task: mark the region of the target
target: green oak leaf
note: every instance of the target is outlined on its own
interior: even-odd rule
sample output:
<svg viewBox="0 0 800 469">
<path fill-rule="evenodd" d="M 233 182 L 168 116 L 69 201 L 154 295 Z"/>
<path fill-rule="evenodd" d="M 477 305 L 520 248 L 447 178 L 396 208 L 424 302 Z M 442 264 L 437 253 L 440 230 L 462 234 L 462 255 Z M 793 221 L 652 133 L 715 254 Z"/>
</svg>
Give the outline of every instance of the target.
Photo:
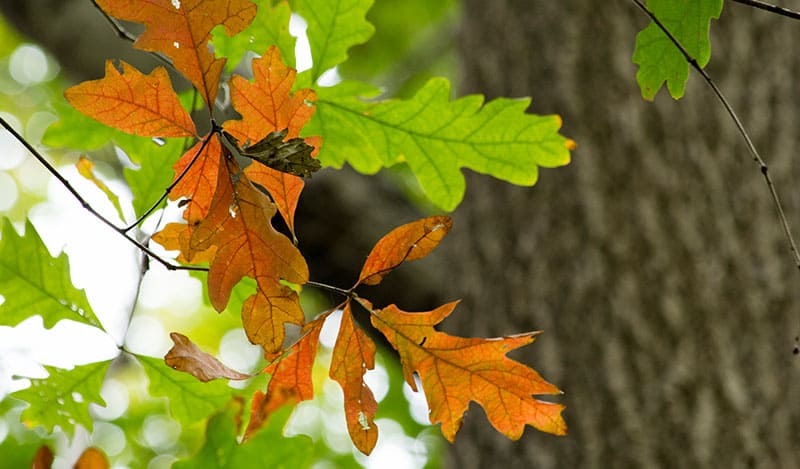
<svg viewBox="0 0 800 469">
<path fill-rule="evenodd" d="M 677 100 L 684 95 L 690 67 L 680 50 L 652 20 L 649 25 L 637 34 L 633 62 L 640 66 L 636 76 L 643 98 L 652 100 L 665 82 L 672 97 Z M 700 67 L 705 67 L 709 61 L 711 53 L 709 37 L 710 20 L 719 18 L 723 5 L 723 0 L 649 0 L 647 4 L 648 8 L 674 36 L 692 57 L 696 59 Z"/>
<path fill-rule="evenodd" d="M 311 81 L 315 83 L 323 73 L 346 60 L 348 56 L 347 52 L 352 46 L 366 42 L 373 34 L 374 28 L 365 18 L 366 14 L 372 5 L 374 0 L 293 0 L 292 5 L 296 13 L 303 17 L 307 24 L 307 34 L 310 46 L 313 63 L 311 71 Z"/>
<path fill-rule="evenodd" d="M 258 431 L 253 437 L 241 444 L 237 442 L 237 430 L 234 423 L 235 413 L 232 409 L 217 414 L 210 418 L 207 426 L 205 443 L 198 453 L 188 459 L 179 461 L 172 465 L 174 469 L 207 469 L 253 467 L 294 469 L 310 467 L 314 451 L 312 439 L 303 435 L 287 438 L 282 436 L 282 429 L 293 409 L 287 406 L 277 411 L 269 420 L 266 426 Z"/>
<path fill-rule="evenodd" d="M 283 1 L 274 6 L 270 6 L 268 1 L 259 4 L 257 14 L 248 27 L 240 33 L 230 37 L 224 32 L 224 28 L 218 27 L 212 31 L 214 49 L 217 56 L 227 57 L 226 70 L 230 72 L 238 65 L 247 51 L 261 54 L 272 45 L 277 46 L 286 65 L 295 68 L 295 48 L 296 38 L 289 33 L 289 23 L 291 12 L 287 2 Z"/>
<path fill-rule="evenodd" d="M 70 438 L 74 433 L 74 428 L 78 423 L 91 432 L 94 423 L 89 412 L 89 404 L 94 403 L 102 406 L 106 405 L 100 394 L 105 375 L 111 362 L 111 360 L 76 367 L 70 370 L 51 367 L 45 367 L 50 375 L 44 379 L 30 379 L 31 387 L 10 394 L 15 398 L 25 401 L 31 405 L 21 413 L 21 418 L 29 427 L 44 426 L 51 433 L 57 424 Z"/>
<path fill-rule="evenodd" d="M 173 418 L 184 426 L 205 420 L 209 416 L 225 406 L 233 396 L 233 389 L 229 387 L 225 381 L 219 380 L 203 383 L 190 374 L 174 370 L 165 364 L 162 359 L 140 356 L 135 356 L 142 365 L 149 380 L 149 392 L 154 396 L 168 397 L 170 412 Z"/>
<path fill-rule="evenodd" d="M 467 168 L 519 185 L 533 185 L 537 180 L 539 167 L 557 167 L 568 163 L 575 143 L 558 133 L 561 123 L 560 117 L 554 115 L 544 116 L 525 113 L 531 100 L 501 98 L 485 103 L 481 95 L 472 95 L 450 101 L 450 82 L 442 78 L 431 79 L 412 99 L 365 102 L 357 96 L 374 97 L 374 88 L 347 81 L 334 87 L 318 89 L 317 112 L 304 130 L 308 135 L 322 135 L 324 143 L 318 156 L 323 165 L 339 167 L 346 162 L 362 173 L 371 174 L 382 168 L 403 162 L 407 163 L 427 197 L 440 208 L 451 211 L 461 202 L 465 189 L 465 180 L 460 168 Z"/>
<path fill-rule="evenodd" d="M 71 282 L 67 255 L 63 253 L 53 259 L 32 224 L 27 219 L 24 237 L 17 234 L 10 221 L 3 219 L 0 223 L 2 227 L 2 239 L 0 239 L 0 295 L 4 296 L 4 301 L 0 306 L 0 325 L 14 326 L 31 316 L 40 315 L 46 328 L 50 328 L 63 319 L 70 319 L 104 330 L 86 298 L 85 292 L 74 287 Z"/>
</svg>

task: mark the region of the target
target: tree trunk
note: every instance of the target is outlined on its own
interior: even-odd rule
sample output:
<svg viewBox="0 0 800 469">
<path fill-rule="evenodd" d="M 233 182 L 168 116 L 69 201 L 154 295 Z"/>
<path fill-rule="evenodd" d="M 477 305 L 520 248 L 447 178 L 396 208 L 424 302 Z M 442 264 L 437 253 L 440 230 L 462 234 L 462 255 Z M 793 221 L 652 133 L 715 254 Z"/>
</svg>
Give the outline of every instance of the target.
<svg viewBox="0 0 800 469">
<path fill-rule="evenodd" d="M 800 403 L 797 397 L 799 359 L 791 353 L 800 315 L 797 293 L 800 282 L 763 178 L 748 154 L 728 115 L 701 78 L 693 73 L 684 100 L 673 102 L 664 89 L 652 104 L 642 100 L 635 82 L 636 67 L 631 61 L 635 35 L 648 21 L 632 2 L 590 2 L 583 0 L 466 0 L 461 37 L 465 92 L 499 96 L 533 96 L 532 112 L 562 114 L 565 133 L 579 144 L 569 167 L 543 171 L 535 188 L 513 187 L 484 176 L 469 175 L 466 200 L 456 212 L 454 230 L 443 246 L 451 270 L 441 288 L 465 299 L 444 329 L 470 336 L 502 335 L 536 329 L 544 330 L 538 341 L 515 356 L 564 389 L 569 436 L 555 437 L 528 429 L 520 441 L 512 443 L 497 433 L 474 404 L 450 452 L 450 467 L 791 467 L 797 465 Z M 800 58 L 791 45 L 800 42 L 800 23 L 727 1 L 721 20 L 712 23 L 712 63 L 708 69 L 741 117 L 767 162 L 795 231 L 800 231 L 800 195 L 793 184 L 800 176 L 796 145 L 800 91 L 795 84 Z"/>
</svg>

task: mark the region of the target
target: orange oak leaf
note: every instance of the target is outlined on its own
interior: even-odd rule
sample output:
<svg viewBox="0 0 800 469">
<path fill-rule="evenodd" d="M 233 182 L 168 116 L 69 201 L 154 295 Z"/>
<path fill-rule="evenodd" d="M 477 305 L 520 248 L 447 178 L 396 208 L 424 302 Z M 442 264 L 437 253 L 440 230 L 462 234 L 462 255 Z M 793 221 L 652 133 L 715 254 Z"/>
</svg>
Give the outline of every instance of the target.
<svg viewBox="0 0 800 469">
<path fill-rule="evenodd" d="M 245 172 L 250 180 L 260 185 L 270 193 L 279 212 L 286 223 L 291 233 L 294 235 L 294 216 L 304 184 L 302 178 L 296 176 L 272 169 L 261 164 L 255 163 L 246 168 Z"/>
<path fill-rule="evenodd" d="M 272 45 L 262 57 L 253 59 L 253 84 L 238 75 L 231 78 L 231 101 L 235 109 L 242 115 L 242 119 L 227 121 L 224 126 L 227 131 L 243 144 L 247 142 L 256 143 L 272 132 L 287 129 L 286 139 L 300 137 L 300 131 L 311 119 L 315 109 L 312 103 L 317 97 L 312 89 L 304 89 L 291 93 L 297 72 L 283 63 L 279 49 Z M 270 194 L 290 230 L 294 235 L 294 213 L 304 184 L 301 178 L 272 169 L 260 164 L 253 163 L 244 170 L 252 181 L 264 187 Z M 314 147 L 314 155 L 318 154 L 321 141 L 320 137 L 306 137 L 305 142 Z"/>
<path fill-rule="evenodd" d="M 482 406 L 495 429 L 512 439 L 519 439 L 522 435 L 525 425 L 529 424 L 542 431 L 558 435 L 566 435 L 567 427 L 561 415 L 564 405 L 536 400 L 532 395 L 561 394 L 557 387 L 546 381 L 534 370 L 505 356 L 508 352 L 532 342 L 538 332 L 493 339 L 463 338 L 436 331 L 433 327 L 451 314 L 458 302 L 452 302 L 428 312 L 412 313 L 405 312 L 393 305 L 374 311 L 371 317 L 372 324 L 382 332 L 392 346 L 399 352 L 406 381 L 416 391 L 413 372 L 419 375 L 429 405 L 431 423 L 442 423 L 442 433 L 451 443 L 460 428 L 464 414 L 471 400 Z M 360 299 L 361 304 L 371 310 L 369 302 Z"/>
<path fill-rule="evenodd" d="M 256 5 L 247 0 L 149 0 L 145 1 L 127 0 L 96 0 L 100 7 L 109 14 L 118 18 L 145 24 L 147 28 L 134 43 L 135 48 L 162 53 L 171 59 L 176 69 L 186 76 L 201 93 L 209 109 L 213 109 L 221 73 L 226 59 L 216 59 L 208 48 L 211 30 L 218 25 L 223 25 L 228 35 L 234 35 L 244 30 L 249 25 L 256 13 Z"/>
<path fill-rule="evenodd" d="M 196 135 L 195 126 L 188 113 L 181 105 L 172 87 L 166 70 L 162 67 L 158 67 L 149 75 L 143 74 L 127 63 L 121 61 L 122 73 L 118 71 L 109 59 L 106 63 L 106 76 L 101 79 L 84 82 L 69 88 L 65 92 L 66 100 L 80 112 L 104 124 L 135 135 L 150 137 L 187 137 Z"/>
<path fill-rule="evenodd" d="M 291 93 L 296 77 L 296 71 L 283 64 L 278 47 L 271 46 L 263 56 L 252 61 L 254 80 L 253 84 L 239 76 L 234 76 L 230 81 L 232 105 L 242 115 L 242 119 L 227 121 L 223 127 L 240 142 L 252 144 L 261 140 L 271 132 L 287 129 L 286 139 L 299 137 L 300 130 L 311 118 L 315 109 L 311 103 L 316 100 L 316 93 L 310 89 L 304 89 Z M 304 184 L 301 178 L 269 168 L 254 162 L 244 170 L 252 181 L 264 187 L 271 195 L 290 230 L 294 233 L 294 213 Z M 318 153 L 321 142 L 320 137 L 306 137 L 305 142 L 316 148 L 312 154 Z"/>
<path fill-rule="evenodd" d="M 271 375 L 266 394 L 258 391 L 254 394 L 251 406 L 251 417 L 245 433 L 245 440 L 266 424 L 269 416 L 277 409 L 285 404 L 299 402 L 313 398 L 312 368 L 315 358 L 321 330 L 328 313 L 326 313 L 306 325 L 303 329 L 305 333 L 289 350 L 288 355 L 269 364 L 263 371 Z"/>
<path fill-rule="evenodd" d="M 219 173 L 219 164 L 222 151 L 220 141 L 213 135 L 207 135 L 203 141 L 198 142 L 182 155 L 180 159 L 173 166 L 177 179 L 184 171 L 186 172 L 173 188 L 170 193 L 170 200 L 185 198 L 189 201 L 184 211 L 183 216 L 190 225 L 198 222 L 207 216 L 217 184 L 217 177 Z M 203 146 L 206 139 L 210 140 Z"/>
<path fill-rule="evenodd" d="M 31 469 L 50 469 L 54 461 L 54 456 L 52 450 L 48 446 L 44 445 L 39 448 L 35 454 L 31 464 Z"/>
<path fill-rule="evenodd" d="M 316 99 L 316 93 L 310 89 L 304 89 L 291 93 L 296 77 L 296 71 L 283 63 L 278 48 L 272 45 L 261 58 L 253 59 L 252 64 L 254 79 L 253 83 L 238 75 L 233 76 L 230 83 L 232 105 L 242 115 L 242 119 L 227 121 L 224 125 L 225 129 L 241 142 L 257 142 L 273 131 L 288 129 L 286 138 L 297 138 L 302 128 L 311 118 L 315 110 L 313 103 Z"/>
<path fill-rule="evenodd" d="M 378 434 L 378 429 L 374 421 L 374 416 L 377 411 L 377 403 L 372 392 L 363 379 L 366 370 L 374 368 L 375 344 L 362 329 L 356 326 L 353 320 L 350 301 L 345 304 L 342 314 L 341 324 L 333 352 L 330 369 L 330 377 L 339 383 L 343 389 L 345 413 L 349 434 L 355 446 L 363 453 L 369 455 L 377 442 Z"/>
<path fill-rule="evenodd" d="M 74 466 L 74 469 L 108 469 L 110 466 L 107 457 L 103 451 L 94 447 L 89 447 L 83 452 Z"/>
<path fill-rule="evenodd" d="M 213 356 L 203 351 L 186 336 L 176 332 L 171 332 L 170 337 L 174 344 L 167 354 L 164 358 L 166 364 L 174 369 L 192 374 L 199 380 L 205 382 L 220 378 L 225 378 L 235 380 L 249 379 L 250 375 L 238 372 L 228 367 Z"/>
<path fill-rule="evenodd" d="M 245 301 L 242 311 L 245 331 L 252 342 L 261 345 L 268 351 L 275 351 L 281 348 L 285 334 L 283 324 L 287 322 L 302 325 L 304 320 L 297 293 L 279 282 L 283 280 L 296 284 L 304 284 L 308 279 L 308 268 L 304 258 L 291 241 L 272 227 L 271 220 L 276 212 L 274 204 L 250 182 L 231 155 L 224 155 L 218 167 L 217 184 L 207 217 L 193 227 L 186 258 L 192 259 L 193 253 L 201 253 L 217 246 L 209 267 L 208 280 L 209 299 L 216 310 L 221 312 L 227 305 L 232 288 L 245 276 L 256 279 L 257 292 Z"/>
<path fill-rule="evenodd" d="M 440 242 L 452 227 L 452 220 L 446 216 L 432 216 L 403 225 L 393 230 L 378 241 L 370 253 L 363 267 L 356 285 L 360 284 L 375 285 L 379 284 L 386 275 L 405 261 L 411 261 L 420 259 L 428 255 Z"/>
<path fill-rule="evenodd" d="M 169 223 L 163 229 L 152 236 L 152 239 L 168 250 L 173 250 L 179 252 L 176 260 L 183 263 L 202 263 L 211 262 L 214 258 L 217 247 L 213 246 L 204 251 L 198 251 L 190 249 L 190 244 L 194 226 L 181 223 Z"/>
</svg>

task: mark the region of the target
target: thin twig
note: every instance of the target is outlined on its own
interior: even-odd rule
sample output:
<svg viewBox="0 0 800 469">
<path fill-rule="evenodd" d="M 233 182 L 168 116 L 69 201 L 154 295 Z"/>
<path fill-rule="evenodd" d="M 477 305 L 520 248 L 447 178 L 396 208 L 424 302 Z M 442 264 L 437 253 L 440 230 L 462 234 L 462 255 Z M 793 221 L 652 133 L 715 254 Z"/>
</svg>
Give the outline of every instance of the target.
<svg viewBox="0 0 800 469">
<path fill-rule="evenodd" d="M 357 298 L 357 295 L 351 290 L 347 290 L 333 286 L 309 280 L 303 285 L 305 285 L 334 293 L 350 298 Z"/>
<path fill-rule="evenodd" d="M 800 19 L 800 12 L 776 5 L 768 3 L 758 0 L 732 0 L 735 2 L 750 6 L 761 9 L 784 16 L 795 19 Z"/>
<path fill-rule="evenodd" d="M 147 217 L 160 206 L 160 205 L 169 195 L 174 188 L 183 178 L 194 164 L 201 154 L 214 134 L 212 131 L 204 139 L 200 147 L 190 162 L 168 187 L 157 201 L 131 224 L 122 230 L 123 232 L 127 232 L 139 225 Z"/>
<path fill-rule="evenodd" d="M 0 125 L 10 132 L 37 160 L 41 164 L 76 198 L 83 208 L 103 223 L 111 228 L 131 243 L 135 245 L 138 249 L 166 267 L 169 270 L 182 270 L 207 271 L 209 268 L 192 266 L 178 266 L 174 265 L 162 258 L 146 246 L 128 235 L 123 229 L 118 227 L 94 209 L 52 165 L 34 148 L 18 133 L 12 127 L 6 120 L 0 117 Z"/>
<path fill-rule="evenodd" d="M 800 270 L 800 255 L 779 197 L 768 171 L 768 166 L 758 152 L 736 113 L 715 83 L 707 73 L 689 53 L 677 39 L 653 13 L 639 0 L 632 0 L 642 11 L 646 13 L 680 51 L 691 66 L 700 73 L 711 88 L 730 116 L 744 139 L 747 147 L 753 159 L 759 166 L 760 170 L 763 175 L 771 195 L 781 224 L 788 242 L 796 267 Z"/>
</svg>

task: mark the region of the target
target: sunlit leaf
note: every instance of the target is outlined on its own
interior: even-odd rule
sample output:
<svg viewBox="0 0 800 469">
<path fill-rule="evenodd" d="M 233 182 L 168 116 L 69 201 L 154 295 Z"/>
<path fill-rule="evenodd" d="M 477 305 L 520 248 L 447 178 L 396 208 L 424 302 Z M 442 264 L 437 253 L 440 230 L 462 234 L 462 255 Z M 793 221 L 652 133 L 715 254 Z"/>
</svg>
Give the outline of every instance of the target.
<svg viewBox="0 0 800 469">
<path fill-rule="evenodd" d="M 374 416 L 377 411 L 378 405 L 371 390 L 364 381 L 364 375 L 367 370 L 374 369 L 375 344 L 360 327 L 356 326 L 352 316 L 351 305 L 348 300 L 343 310 L 340 328 L 333 351 L 330 368 L 330 377 L 341 385 L 344 395 L 344 402 L 345 414 L 349 434 L 355 446 L 363 453 L 369 455 L 374 448 L 378 438 L 378 428 L 374 421 Z"/>
<path fill-rule="evenodd" d="M 287 67 L 283 62 L 279 50 L 272 46 L 263 57 L 252 60 L 254 79 L 252 83 L 236 75 L 231 81 L 231 97 L 234 108 L 242 115 L 242 119 L 229 121 L 224 124 L 224 128 L 245 147 L 264 140 L 271 133 L 286 130 L 284 137 L 291 140 L 298 138 L 301 130 L 311 118 L 314 112 L 312 101 L 317 97 L 311 89 L 305 89 L 290 93 L 295 80 L 296 71 Z M 244 170 L 249 178 L 269 191 L 288 226 L 293 230 L 294 224 L 294 210 L 304 183 L 293 175 L 276 175 L 254 163 Z M 319 137 L 304 137 L 305 143 L 315 148 L 311 154 L 315 155 L 321 144 Z"/>
<path fill-rule="evenodd" d="M 104 124 L 135 135 L 150 137 L 182 137 L 196 135 L 195 127 L 188 113 L 182 106 L 172 87 L 166 70 L 162 67 L 158 67 L 149 75 L 144 75 L 127 63 L 121 62 L 122 72 L 118 71 L 109 59 L 106 64 L 106 76 L 101 79 L 83 82 L 66 90 L 65 96 L 72 106 L 84 114 Z"/>
<path fill-rule="evenodd" d="M 63 319 L 69 319 L 102 329 L 103 328 L 89 304 L 84 291 L 76 288 L 71 283 L 69 266 L 67 256 L 63 253 L 53 259 L 30 221 L 26 222 L 25 235 L 20 237 L 6 218 L 0 221 L 2 225 L 2 239 L 0 239 L 0 295 L 4 296 L 4 301 L 0 306 L 0 325 L 14 326 L 31 316 L 41 315 L 45 328 L 50 328 Z"/>
<path fill-rule="evenodd" d="M 439 243 L 449 231 L 452 226 L 452 220 L 446 216 L 433 216 L 403 225 L 393 230 L 382 238 L 372 249 L 361 271 L 358 282 L 369 285 L 377 285 L 390 272 L 404 262 L 418 260 L 428 255 Z"/>
<path fill-rule="evenodd" d="M 146 28 L 133 45 L 141 49 L 162 53 L 171 59 L 176 69 L 185 75 L 200 92 L 209 108 L 213 107 L 217 93 L 220 76 L 226 59 L 216 59 L 208 48 L 212 29 L 218 25 L 223 25 L 228 35 L 234 35 L 247 27 L 256 13 L 256 5 L 247 0 L 151 0 L 143 3 L 131 0 L 96 0 L 104 11 L 118 18 L 145 24 Z"/>
<path fill-rule="evenodd" d="M 165 230 L 169 236 L 158 236 L 154 238 L 168 247 L 180 246 L 186 259 L 191 260 L 197 253 L 211 260 L 208 281 L 210 302 L 218 312 L 225 309 L 233 287 L 245 276 L 255 279 L 258 287 L 256 293 L 244 303 L 242 312 L 245 331 L 251 341 L 273 352 L 281 348 L 285 334 L 284 323 L 303 324 L 304 320 L 297 293 L 279 282 L 284 280 L 301 285 L 308 280 L 308 269 L 303 257 L 291 241 L 272 227 L 271 219 L 276 212 L 275 206 L 265 195 L 252 185 L 233 159 L 225 155 L 223 164 L 218 163 L 217 183 L 207 217 L 195 225 L 169 224 Z"/>
<path fill-rule="evenodd" d="M 94 173 L 94 163 L 90 160 L 83 156 L 81 156 L 76 164 L 76 168 L 79 174 L 92 183 L 107 196 L 109 200 L 115 208 L 120 219 L 123 220 L 125 219 L 118 196 Z"/>
<path fill-rule="evenodd" d="M 289 350 L 287 355 L 276 360 L 266 367 L 264 372 L 271 375 L 270 381 L 266 393 L 257 392 L 253 395 L 251 418 L 245 433 L 245 438 L 248 438 L 264 426 L 270 416 L 279 408 L 286 404 L 292 404 L 313 398 L 313 385 L 311 373 L 319 341 L 319 336 L 327 313 L 304 326 L 304 335 Z"/>
<path fill-rule="evenodd" d="M 366 42 L 373 34 L 374 28 L 365 18 L 367 12 L 373 4 L 373 0 L 293 0 L 292 4 L 296 12 L 304 18 L 308 25 L 307 33 L 311 50 L 313 65 L 310 71 L 312 82 L 316 81 L 323 73 L 346 60 L 348 48 Z"/>
<path fill-rule="evenodd" d="M 526 113 L 531 100 L 499 98 L 484 104 L 482 95 L 470 95 L 451 102 L 449 81 L 439 78 L 431 80 L 409 100 L 391 100 L 374 103 L 361 100 L 354 93 L 367 93 L 372 96 L 370 88 L 348 82 L 335 87 L 318 89 L 317 111 L 305 132 L 320 134 L 325 142 L 319 157 L 323 165 L 341 167 L 346 161 L 360 172 L 371 174 L 382 168 L 406 161 L 426 195 L 433 203 L 445 210 L 453 210 L 463 198 L 466 183 L 460 168 L 468 168 L 514 184 L 530 186 L 538 180 L 538 167 L 555 167 L 567 164 L 575 143 L 559 134 L 561 119 L 554 115 L 544 116 Z"/>
<path fill-rule="evenodd" d="M 105 402 L 99 393 L 111 360 L 76 367 L 70 370 L 46 366 L 49 376 L 43 379 L 31 378 L 31 387 L 12 393 L 13 397 L 26 401 L 31 405 L 21 414 L 21 420 L 30 427 L 43 426 L 49 433 L 57 426 L 69 436 L 73 435 L 76 424 L 90 431 L 93 427 L 93 420 L 89 412 L 89 404 L 94 403 L 105 407 Z"/>
<path fill-rule="evenodd" d="M 483 407 L 491 423 L 498 431 L 515 440 L 521 437 L 526 424 L 545 432 L 561 435 L 566 434 L 567 427 L 560 414 L 565 406 L 535 399 L 532 395 L 560 394 L 558 388 L 546 381 L 534 370 L 505 356 L 508 352 L 532 342 L 538 333 L 530 333 L 507 337 L 490 339 L 456 337 L 437 331 L 433 327 L 451 314 L 457 303 L 453 302 L 428 312 L 416 313 L 405 312 L 393 305 L 376 311 L 371 316 L 372 324 L 383 333 L 389 342 L 399 353 L 407 383 L 416 391 L 417 387 L 413 374 L 419 375 L 430 409 L 431 423 L 442 423 L 442 434 L 452 443 L 462 423 L 463 415 L 472 400 Z M 371 310 L 371 305 L 362 299 L 363 306 Z"/>
<path fill-rule="evenodd" d="M 665 82 L 672 97 L 679 100 L 684 94 L 690 66 L 681 52 L 662 30 L 653 22 L 637 34 L 633 62 L 640 66 L 636 76 L 643 97 L 648 100 L 652 100 Z M 647 0 L 647 6 L 696 61 L 700 67 L 705 67 L 709 61 L 711 53 L 709 37 L 710 20 L 719 18 L 723 5 L 723 0 Z"/>
</svg>

